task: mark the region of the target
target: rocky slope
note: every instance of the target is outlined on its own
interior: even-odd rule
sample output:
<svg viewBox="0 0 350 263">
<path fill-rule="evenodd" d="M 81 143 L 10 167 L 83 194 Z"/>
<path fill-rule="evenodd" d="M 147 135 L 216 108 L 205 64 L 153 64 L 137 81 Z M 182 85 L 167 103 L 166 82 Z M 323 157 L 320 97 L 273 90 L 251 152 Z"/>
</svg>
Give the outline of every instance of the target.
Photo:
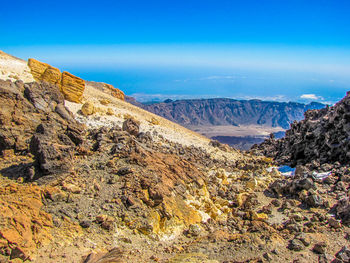
<svg viewBox="0 0 350 263">
<path fill-rule="evenodd" d="M 276 140 L 273 137 L 267 140 L 262 144 L 254 147 L 256 150 L 261 151 L 264 155 L 273 157 L 280 162 L 294 166 L 298 164 L 312 164 L 316 169 L 321 164 L 338 162 L 342 164 L 348 164 L 350 161 L 350 92 L 343 99 L 332 107 L 328 107 L 324 109 L 307 111 L 305 114 L 305 119 L 299 122 L 294 122 L 286 133 L 284 138 Z"/>
<path fill-rule="evenodd" d="M 212 125 L 216 126 L 219 125 L 250 125 L 255 124 L 272 127 L 281 127 L 288 130 L 290 124 L 295 120 L 302 120 L 304 112 L 310 109 L 319 109 L 324 107 L 324 104 L 316 103 L 304 104 L 291 102 L 287 103 L 277 102 L 272 102 L 257 100 L 249 100 L 217 99 L 197 99 L 193 100 L 180 100 L 141 106 L 145 109 L 156 114 L 187 127 L 191 126 Z"/>
<path fill-rule="evenodd" d="M 46 82 L 26 83 L 0 80 L 0 148 L 0 262 L 75 262 L 96 263 L 119 262 L 275 262 L 326 262 L 349 262 L 349 256 L 349 200 L 345 197 L 348 193 L 350 173 L 348 167 L 338 164 L 333 167 L 334 173 L 325 180 L 313 179 L 311 171 L 298 169 L 297 177 L 285 178 L 275 169 L 271 169 L 272 159 L 243 153 L 190 131 L 176 124 L 132 105 L 93 85 L 86 85 L 80 103 L 65 100 L 60 86 Z"/>
</svg>

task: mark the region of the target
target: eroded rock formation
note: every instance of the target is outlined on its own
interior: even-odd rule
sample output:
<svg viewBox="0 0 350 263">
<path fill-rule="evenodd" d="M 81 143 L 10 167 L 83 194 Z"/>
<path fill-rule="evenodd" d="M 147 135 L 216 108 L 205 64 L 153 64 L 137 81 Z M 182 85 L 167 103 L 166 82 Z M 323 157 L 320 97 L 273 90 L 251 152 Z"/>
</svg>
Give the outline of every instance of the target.
<svg viewBox="0 0 350 263">
<path fill-rule="evenodd" d="M 64 96 L 66 100 L 79 103 L 81 102 L 83 94 L 85 87 L 85 81 L 82 79 L 71 74 L 67 72 L 64 72 L 61 74 L 60 70 L 51 66 L 50 65 L 36 60 L 32 58 L 28 60 L 28 65 L 30 68 L 33 76 L 36 81 L 45 81 L 49 83 L 57 85 Z"/>
</svg>

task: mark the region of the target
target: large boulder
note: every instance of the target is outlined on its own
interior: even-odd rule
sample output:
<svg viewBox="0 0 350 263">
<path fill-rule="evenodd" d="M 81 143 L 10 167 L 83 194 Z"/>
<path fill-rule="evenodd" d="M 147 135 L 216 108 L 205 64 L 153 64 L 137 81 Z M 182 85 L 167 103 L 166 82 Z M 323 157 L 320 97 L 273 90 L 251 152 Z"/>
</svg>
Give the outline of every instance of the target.
<svg viewBox="0 0 350 263">
<path fill-rule="evenodd" d="M 33 76 L 36 81 L 40 81 L 45 71 L 50 65 L 39 61 L 35 59 L 31 58 L 29 59 L 28 60 L 28 65 L 31 70 L 31 72 Z"/>
<path fill-rule="evenodd" d="M 82 79 L 73 75 L 68 72 L 63 72 L 62 75 L 61 87 L 61 91 L 64 95 L 65 99 L 73 102 L 80 103 L 82 99 L 83 94 L 85 87 L 85 81 Z"/>
</svg>

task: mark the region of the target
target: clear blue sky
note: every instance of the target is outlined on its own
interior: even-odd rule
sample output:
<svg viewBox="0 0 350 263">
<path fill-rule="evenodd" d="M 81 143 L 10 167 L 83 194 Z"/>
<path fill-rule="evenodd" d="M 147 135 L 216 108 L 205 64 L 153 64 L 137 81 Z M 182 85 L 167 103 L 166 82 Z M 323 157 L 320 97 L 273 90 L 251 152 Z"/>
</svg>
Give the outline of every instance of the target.
<svg viewBox="0 0 350 263">
<path fill-rule="evenodd" d="M 4 51 L 23 58 L 35 57 L 88 79 L 109 82 L 122 89 L 128 94 L 135 94 L 140 98 L 167 97 L 214 97 L 261 98 L 287 100 L 307 100 L 313 98 L 325 101 L 334 101 L 342 97 L 350 87 L 350 1 L 344 0 L 269 0 L 246 0 L 238 1 L 232 0 L 142 1 L 124 0 L 108 1 L 2 1 L 0 21 L 0 48 Z"/>
</svg>

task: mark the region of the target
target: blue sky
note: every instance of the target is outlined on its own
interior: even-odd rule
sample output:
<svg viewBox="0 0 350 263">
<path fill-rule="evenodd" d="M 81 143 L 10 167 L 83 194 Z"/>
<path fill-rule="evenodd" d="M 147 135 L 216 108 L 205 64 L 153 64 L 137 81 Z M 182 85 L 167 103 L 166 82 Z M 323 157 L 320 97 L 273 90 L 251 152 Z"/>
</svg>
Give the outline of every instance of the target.
<svg viewBox="0 0 350 263">
<path fill-rule="evenodd" d="M 34 57 L 87 79 L 107 82 L 142 100 L 158 98 L 222 97 L 309 101 L 314 100 L 333 102 L 341 98 L 350 87 L 350 1 L 298 0 L 264 0 L 226 1 L 222 0 L 152 1 L 108 1 L 3 1 L 2 6 L 3 11 L 0 17 L 0 49 L 22 58 Z"/>
</svg>

